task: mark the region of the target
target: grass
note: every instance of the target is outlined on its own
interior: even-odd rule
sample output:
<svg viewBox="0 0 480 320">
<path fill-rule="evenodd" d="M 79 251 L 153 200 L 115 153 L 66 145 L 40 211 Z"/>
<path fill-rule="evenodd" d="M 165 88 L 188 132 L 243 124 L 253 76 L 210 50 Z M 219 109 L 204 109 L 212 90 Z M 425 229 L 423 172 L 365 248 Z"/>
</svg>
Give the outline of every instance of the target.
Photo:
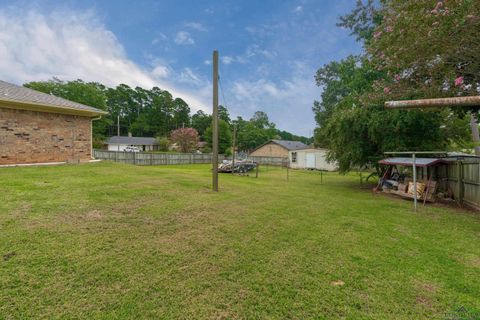
<svg viewBox="0 0 480 320">
<path fill-rule="evenodd" d="M 480 310 L 480 219 L 478 214 L 438 207 L 427 207 L 414 214 L 411 202 L 375 195 L 359 187 L 357 177 L 326 173 L 321 186 L 319 174 L 314 172 L 292 171 L 287 183 L 283 169 L 261 169 L 260 178 L 220 175 L 221 193 L 211 193 L 208 165 L 140 167 L 106 162 L 74 166 L 0 169 L 0 318 L 63 318 L 264 319 L 445 319 L 445 314 L 462 306 L 473 312 Z"/>
</svg>

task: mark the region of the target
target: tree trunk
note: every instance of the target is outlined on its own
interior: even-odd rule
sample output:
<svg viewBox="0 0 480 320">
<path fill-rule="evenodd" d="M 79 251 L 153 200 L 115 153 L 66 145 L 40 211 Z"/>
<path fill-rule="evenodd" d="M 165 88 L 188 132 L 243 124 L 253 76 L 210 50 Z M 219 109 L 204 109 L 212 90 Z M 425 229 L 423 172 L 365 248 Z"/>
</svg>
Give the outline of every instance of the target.
<svg viewBox="0 0 480 320">
<path fill-rule="evenodd" d="M 476 116 L 472 111 L 471 116 L 470 123 L 472 134 L 472 138 L 474 143 L 475 153 L 478 156 L 480 156 L 480 139 L 478 123 Z"/>
</svg>

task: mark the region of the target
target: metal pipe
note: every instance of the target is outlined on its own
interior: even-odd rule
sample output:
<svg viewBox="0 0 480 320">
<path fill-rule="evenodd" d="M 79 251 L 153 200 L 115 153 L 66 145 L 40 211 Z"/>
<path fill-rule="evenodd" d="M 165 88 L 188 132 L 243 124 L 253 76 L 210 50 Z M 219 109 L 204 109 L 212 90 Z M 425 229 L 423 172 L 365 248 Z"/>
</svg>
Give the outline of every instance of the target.
<svg viewBox="0 0 480 320">
<path fill-rule="evenodd" d="M 416 157 L 415 153 L 412 154 L 413 166 L 413 175 L 414 193 L 414 210 L 417 211 L 417 185 L 416 168 Z"/>
<path fill-rule="evenodd" d="M 424 108 L 447 107 L 455 107 L 476 106 L 480 106 L 480 96 L 470 96 L 468 97 L 457 97 L 447 98 L 425 99 L 414 100 L 392 101 L 385 101 L 385 108 Z"/>
</svg>

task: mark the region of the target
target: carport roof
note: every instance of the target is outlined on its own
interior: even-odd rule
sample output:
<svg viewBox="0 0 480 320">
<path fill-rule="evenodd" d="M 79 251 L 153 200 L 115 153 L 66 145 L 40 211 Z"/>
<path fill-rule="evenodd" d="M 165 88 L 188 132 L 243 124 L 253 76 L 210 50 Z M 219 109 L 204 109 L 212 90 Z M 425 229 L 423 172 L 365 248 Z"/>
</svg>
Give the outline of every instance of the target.
<svg viewBox="0 0 480 320">
<path fill-rule="evenodd" d="M 391 158 L 387 158 L 379 161 L 380 164 L 389 165 L 413 166 L 413 159 L 410 157 L 395 157 Z M 426 167 L 433 166 L 439 164 L 447 164 L 448 162 L 447 160 L 438 158 L 416 158 L 415 163 L 416 167 Z"/>
</svg>

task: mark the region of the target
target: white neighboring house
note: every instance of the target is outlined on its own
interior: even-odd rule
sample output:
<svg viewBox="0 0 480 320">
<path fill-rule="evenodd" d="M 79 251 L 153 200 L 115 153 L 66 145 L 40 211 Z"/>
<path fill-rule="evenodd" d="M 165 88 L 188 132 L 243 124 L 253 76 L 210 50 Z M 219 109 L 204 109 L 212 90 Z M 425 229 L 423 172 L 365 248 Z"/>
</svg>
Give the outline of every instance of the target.
<svg viewBox="0 0 480 320">
<path fill-rule="evenodd" d="M 302 149 L 289 151 L 289 162 L 290 168 L 299 169 L 312 169 L 328 171 L 336 171 L 338 168 L 336 164 L 327 162 L 326 158 L 328 150 L 326 149 L 304 148 L 306 149 Z"/>
<path fill-rule="evenodd" d="M 137 147 L 141 151 L 153 151 L 158 150 L 158 143 L 155 138 L 151 137 L 140 137 L 118 136 L 110 137 L 106 143 L 109 151 L 126 151 L 125 149 L 128 147 Z"/>
</svg>

